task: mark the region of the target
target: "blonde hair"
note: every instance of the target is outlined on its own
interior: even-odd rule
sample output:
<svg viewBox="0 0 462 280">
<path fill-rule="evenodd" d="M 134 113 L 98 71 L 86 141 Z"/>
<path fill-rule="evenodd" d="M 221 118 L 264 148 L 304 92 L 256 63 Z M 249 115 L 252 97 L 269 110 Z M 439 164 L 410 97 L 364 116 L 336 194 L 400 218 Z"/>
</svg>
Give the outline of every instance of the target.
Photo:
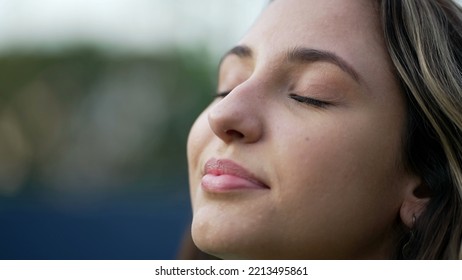
<svg viewBox="0 0 462 280">
<path fill-rule="evenodd" d="M 408 234 L 404 234 L 396 254 L 396 258 L 423 259 L 453 259 L 462 258 L 461 246 L 462 230 L 462 9 L 450 0 L 379 0 L 382 24 L 386 44 L 408 104 L 408 123 L 405 146 L 408 167 L 421 177 L 429 192 L 427 194 L 430 198 L 425 210 L 416 222 L 414 227 Z M 406 244 L 406 252 L 401 251 L 404 244 Z"/>
</svg>

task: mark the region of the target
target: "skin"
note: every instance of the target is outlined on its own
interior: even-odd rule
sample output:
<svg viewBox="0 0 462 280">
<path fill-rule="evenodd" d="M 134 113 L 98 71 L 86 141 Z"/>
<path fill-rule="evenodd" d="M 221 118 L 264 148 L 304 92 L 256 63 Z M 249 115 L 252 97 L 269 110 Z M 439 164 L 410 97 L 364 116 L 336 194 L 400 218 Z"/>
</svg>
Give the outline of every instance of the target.
<svg viewBox="0 0 462 280">
<path fill-rule="evenodd" d="M 191 130 L 188 141 L 188 158 L 191 196 L 193 208 L 192 237 L 199 249 L 222 258 L 238 259 L 343 259 L 390 258 L 395 250 L 396 231 L 404 214 L 410 213 L 413 191 L 421 180 L 406 170 L 402 161 L 406 113 L 405 101 L 394 78 L 390 61 L 381 36 L 376 7 L 368 0 L 277 0 L 269 5 L 251 29 L 237 45 L 250 48 L 251 53 L 225 55 L 220 67 L 218 92 L 230 92 L 224 96 L 219 97 L 199 116 Z M 232 160 L 244 168 L 269 187 L 268 189 L 247 189 L 218 193 L 207 192 L 201 185 L 206 162 L 211 158 Z M 339 57 L 344 65 L 330 61 L 288 59 L 288 52 L 298 48 L 307 48 L 327 51 Z M 306 103 L 296 99 L 293 94 L 319 100 L 326 103 Z"/>
</svg>

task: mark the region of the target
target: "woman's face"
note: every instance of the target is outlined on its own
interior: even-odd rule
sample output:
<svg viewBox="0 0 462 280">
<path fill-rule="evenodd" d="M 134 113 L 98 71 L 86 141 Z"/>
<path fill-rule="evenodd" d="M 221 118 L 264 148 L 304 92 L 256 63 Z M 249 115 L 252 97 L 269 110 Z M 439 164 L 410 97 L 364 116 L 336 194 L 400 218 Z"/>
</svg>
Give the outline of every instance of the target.
<svg viewBox="0 0 462 280">
<path fill-rule="evenodd" d="M 225 55 L 220 65 L 218 91 L 220 95 L 199 117 L 191 129 L 188 141 L 188 154 L 190 187 L 193 209 L 192 235 L 197 246 L 205 251 L 223 258 L 301 258 L 386 258 L 392 255 L 396 227 L 404 194 L 403 188 L 415 178 L 405 171 L 402 163 L 403 137 L 406 121 L 405 102 L 391 73 L 391 66 L 381 35 L 376 8 L 370 0 L 277 0 L 268 6 L 256 23 L 233 50 Z"/>
</svg>

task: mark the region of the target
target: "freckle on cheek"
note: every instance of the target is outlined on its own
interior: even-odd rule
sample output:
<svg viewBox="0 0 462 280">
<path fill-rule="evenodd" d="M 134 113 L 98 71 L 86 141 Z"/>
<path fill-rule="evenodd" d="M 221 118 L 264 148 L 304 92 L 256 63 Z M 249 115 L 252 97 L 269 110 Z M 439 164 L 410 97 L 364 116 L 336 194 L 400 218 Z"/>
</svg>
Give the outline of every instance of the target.
<svg viewBox="0 0 462 280">
<path fill-rule="evenodd" d="M 310 138 L 309 137 L 305 137 L 305 141 L 310 141 Z"/>
</svg>

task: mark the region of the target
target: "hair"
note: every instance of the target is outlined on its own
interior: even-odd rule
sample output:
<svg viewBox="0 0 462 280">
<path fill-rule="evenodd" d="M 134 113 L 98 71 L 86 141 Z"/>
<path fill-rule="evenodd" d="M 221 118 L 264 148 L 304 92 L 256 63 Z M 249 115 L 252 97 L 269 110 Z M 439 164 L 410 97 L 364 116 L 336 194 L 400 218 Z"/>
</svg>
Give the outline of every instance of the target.
<svg viewBox="0 0 462 280">
<path fill-rule="evenodd" d="M 450 0 L 379 0 L 382 26 L 386 45 L 407 102 L 408 118 L 405 139 L 405 153 L 407 166 L 420 177 L 428 190 L 429 200 L 423 212 L 408 233 L 404 233 L 397 247 L 395 258 L 401 259 L 455 259 L 462 258 L 461 246 L 462 230 L 462 9 Z"/>
</svg>

